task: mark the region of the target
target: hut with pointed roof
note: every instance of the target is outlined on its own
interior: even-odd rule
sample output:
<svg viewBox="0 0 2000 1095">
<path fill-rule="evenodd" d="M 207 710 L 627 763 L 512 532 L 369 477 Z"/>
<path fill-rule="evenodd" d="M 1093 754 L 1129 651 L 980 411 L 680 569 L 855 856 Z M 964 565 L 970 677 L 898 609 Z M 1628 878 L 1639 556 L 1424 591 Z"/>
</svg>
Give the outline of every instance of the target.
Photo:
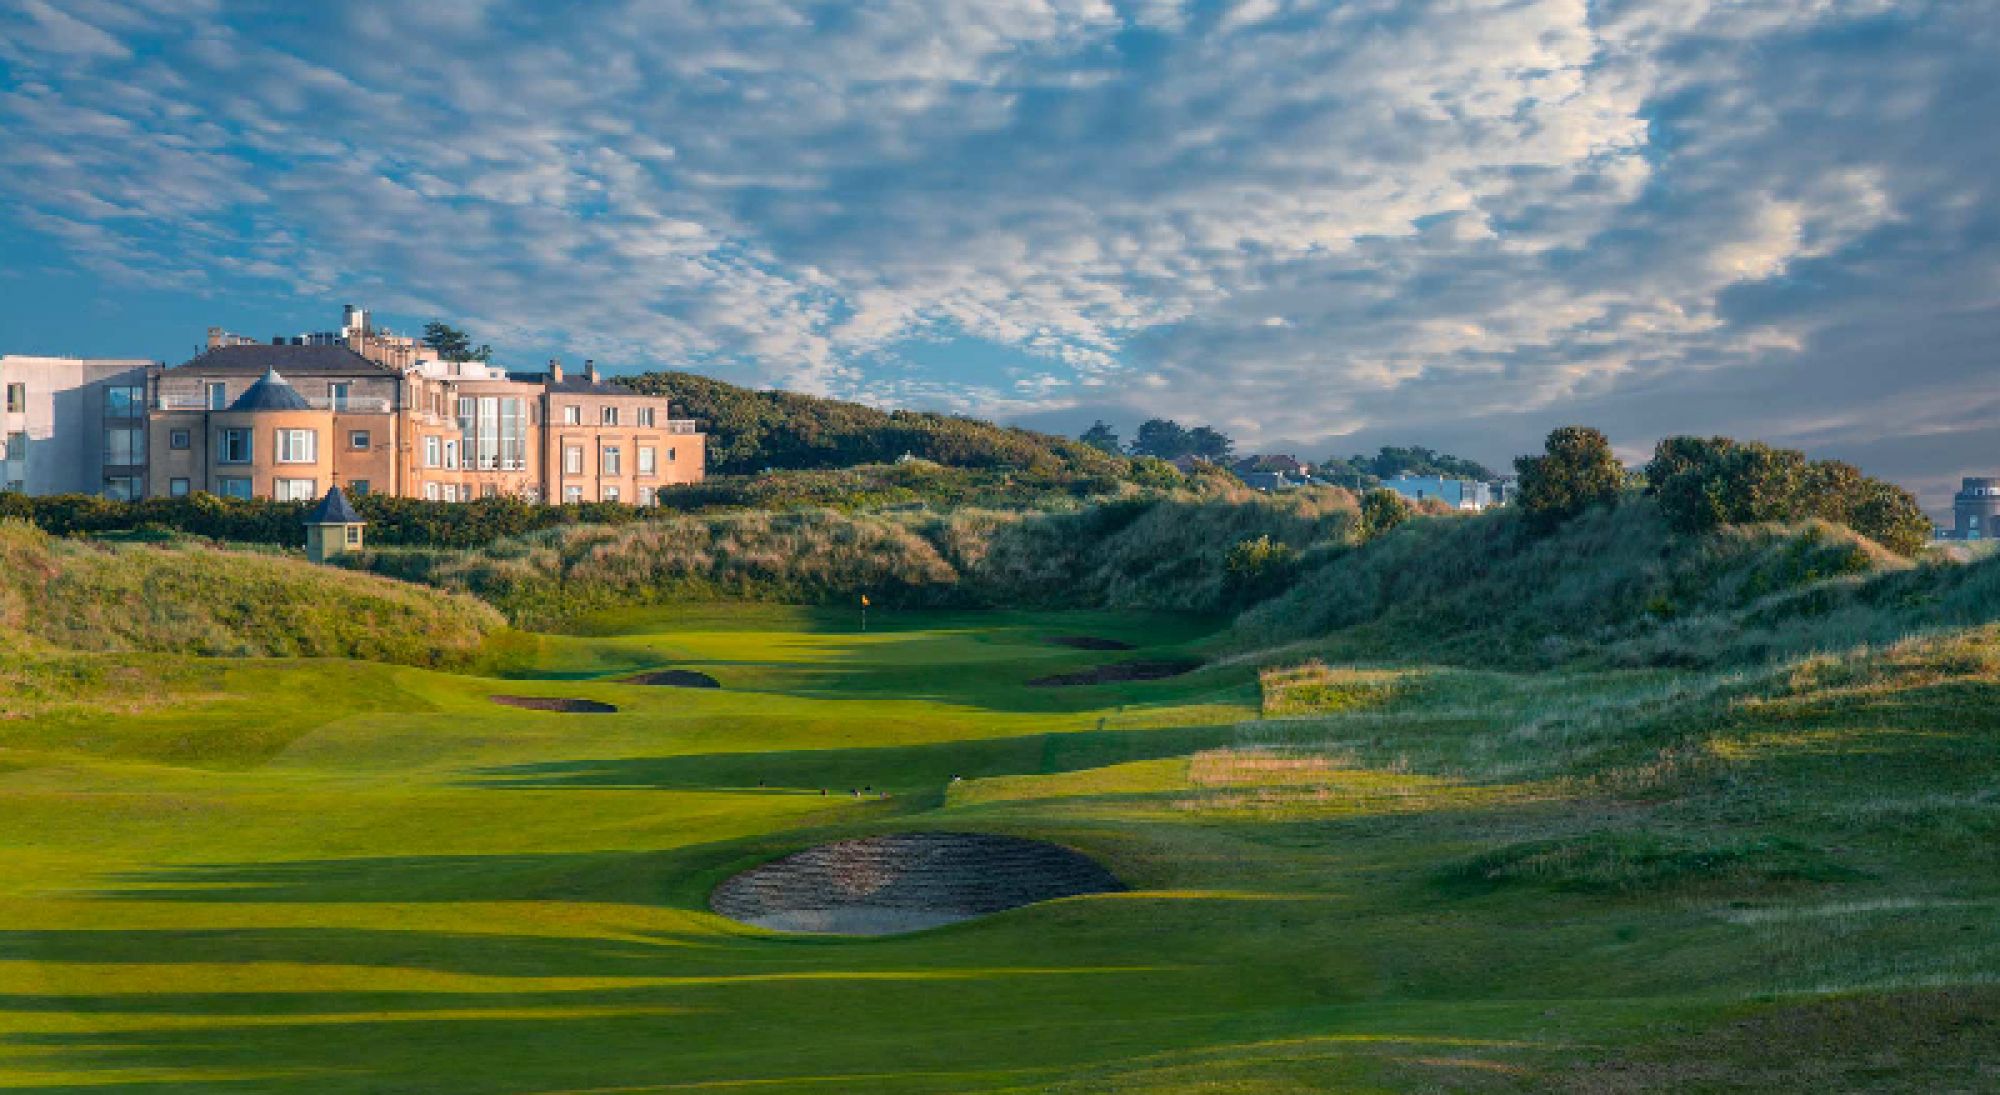
<svg viewBox="0 0 2000 1095">
<path fill-rule="evenodd" d="M 337 556 L 361 549 L 364 545 L 363 532 L 366 522 L 352 506 L 345 494 L 338 486 L 330 488 L 324 498 L 302 519 L 306 529 L 306 551 L 310 561 L 323 564 Z"/>
</svg>

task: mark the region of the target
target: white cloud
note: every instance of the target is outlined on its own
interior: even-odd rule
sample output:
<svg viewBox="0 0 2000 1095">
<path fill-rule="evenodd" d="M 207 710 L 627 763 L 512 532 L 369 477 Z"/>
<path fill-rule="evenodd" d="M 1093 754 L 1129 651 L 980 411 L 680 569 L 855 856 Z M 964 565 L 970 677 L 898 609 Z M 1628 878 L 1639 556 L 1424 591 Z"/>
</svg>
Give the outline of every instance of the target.
<svg viewBox="0 0 2000 1095">
<path fill-rule="evenodd" d="M 572 345 L 629 364 L 700 366 L 755 381 L 994 413 L 1120 398 L 1136 410 L 1236 422 L 1254 436 L 1294 436 L 1431 421 L 1438 392 L 1474 393 L 1481 411 L 1519 413 L 1647 390 L 1665 376 L 1732 375 L 1806 352 L 1844 323 L 1897 323 L 1896 307 L 1994 310 L 1993 187 L 1992 20 L 1971 6 L 1862 0 L 1356 0 L 1340 4 L 1074 0 L 621 2 L 580 14 L 514 0 L 349 4 L 317 17 L 237 24 L 207 5 L 26 2 L 0 31 L 10 83 L 0 90 L 0 189 L 14 217 L 96 270 L 173 285 L 365 297 L 392 311 L 456 316 L 499 343 L 535 353 Z M 896 347 L 959 337 L 1012 348 L 1039 364 L 1008 380 L 911 367 Z M 1813 434 L 1867 431 L 1866 416 L 1813 415 Z M 1897 273 L 1928 263 L 1943 289 Z"/>
</svg>

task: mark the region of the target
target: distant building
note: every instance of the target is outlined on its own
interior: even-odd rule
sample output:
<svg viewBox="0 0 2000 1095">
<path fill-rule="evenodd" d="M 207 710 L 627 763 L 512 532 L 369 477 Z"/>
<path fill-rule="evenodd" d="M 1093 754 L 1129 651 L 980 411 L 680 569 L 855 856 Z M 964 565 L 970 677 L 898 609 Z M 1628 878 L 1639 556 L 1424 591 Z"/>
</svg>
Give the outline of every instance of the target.
<svg viewBox="0 0 2000 1095">
<path fill-rule="evenodd" d="M 1234 462 L 1230 469 L 1240 476 L 1255 472 L 1275 472 L 1302 479 L 1311 473 L 1312 466 L 1288 454 L 1264 454 L 1245 457 Z"/>
<path fill-rule="evenodd" d="M 0 358 L 0 381 L 6 396 L 0 486 L 33 494 L 98 493 L 114 498 L 173 497 L 202 492 L 228 497 L 313 502 L 336 486 L 353 495 L 381 493 L 446 502 L 501 496 L 548 502 L 613 501 L 652 505 L 661 487 L 701 481 L 705 473 L 705 438 L 693 421 L 672 418 L 670 402 L 601 377 L 591 361 L 575 376 L 553 360 L 545 372 L 512 372 L 485 363 L 436 361 L 417 340 L 374 331 L 364 311 L 348 306 L 342 330 L 257 341 L 210 328 L 205 352 L 175 368 L 142 361 L 97 362 L 43 358 Z"/>
<path fill-rule="evenodd" d="M 1954 496 L 1954 510 L 1955 528 L 1942 535 L 1947 539 L 1974 541 L 2000 539 L 2000 477 L 1967 477 L 1962 480 L 1962 487 Z"/>
<path fill-rule="evenodd" d="M 135 499 L 144 493 L 146 463 L 145 432 L 147 380 L 156 363 L 141 359 L 94 359 L 0 355 L 0 489 L 29 494 L 96 493 L 119 499 Z"/>
<path fill-rule="evenodd" d="M 1279 471 L 1250 471 L 1238 474 L 1246 485 L 1254 489 L 1265 491 L 1299 488 L 1308 484 L 1306 477 L 1289 475 Z"/>
<path fill-rule="evenodd" d="M 1471 511 L 1480 511 L 1494 504 L 1491 487 L 1487 483 L 1475 480 L 1450 478 L 1435 476 L 1412 476 L 1404 475 L 1383 481 L 1381 488 L 1391 490 L 1411 501 L 1438 501 L 1457 509 Z"/>
</svg>

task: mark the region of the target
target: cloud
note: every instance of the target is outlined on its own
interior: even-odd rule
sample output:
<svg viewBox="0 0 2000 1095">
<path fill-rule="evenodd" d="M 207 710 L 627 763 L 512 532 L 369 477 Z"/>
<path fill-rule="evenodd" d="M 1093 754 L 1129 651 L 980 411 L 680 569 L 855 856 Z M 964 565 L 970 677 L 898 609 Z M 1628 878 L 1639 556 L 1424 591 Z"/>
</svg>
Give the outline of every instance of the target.
<svg viewBox="0 0 2000 1095">
<path fill-rule="evenodd" d="M 1370 435 L 1517 451 L 1549 424 L 1593 409 L 1634 443 L 1708 422 L 1833 449 L 1893 446 L 1897 431 L 1976 435 L 1964 386 L 1977 383 L 1997 326 L 1995 24 L 1977 5 L 1866 0 L 1346 0 L 1143 0 L 613 2 L 581 14 L 516 0 L 354 4 L 250 14 L 215 5 L 28 2 L 0 16 L 0 217 L 52 240 L 93 275 L 211 295 L 289 293 L 319 309 L 334 295 L 413 317 L 448 314 L 523 356 L 568 351 L 637 366 L 697 367 L 741 380 L 993 414 L 1170 414 L 1224 423 L 1250 441 Z M 915 347 L 1004 346 L 1022 361 L 1004 376 Z M 1961 333 L 1900 361 L 1917 329 Z M 1780 397 L 1759 384 L 1780 375 L 1801 383 Z"/>
</svg>

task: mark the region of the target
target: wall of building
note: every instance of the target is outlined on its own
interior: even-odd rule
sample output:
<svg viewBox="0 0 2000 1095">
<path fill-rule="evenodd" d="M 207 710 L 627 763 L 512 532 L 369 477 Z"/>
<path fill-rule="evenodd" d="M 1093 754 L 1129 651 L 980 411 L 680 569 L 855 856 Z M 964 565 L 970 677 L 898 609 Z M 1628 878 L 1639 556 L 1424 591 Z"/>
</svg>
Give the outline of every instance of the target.
<svg viewBox="0 0 2000 1095">
<path fill-rule="evenodd" d="M 91 359 L 0 355 L 0 448 L 0 490 L 15 486 L 30 494 L 99 493 L 106 489 L 106 426 L 144 429 L 144 419 L 106 420 L 106 389 L 115 386 L 143 386 L 150 361 L 127 359 Z M 10 385 L 22 385 L 23 407 L 10 412 L 5 399 Z M 144 466 L 142 462 L 109 469 L 113 474 L 137 476 L 143 490 Z"/>
<path fill-rule="evenodd" d="M 2000 539 L 2000 477 L 1970 477 L 1963 479 L 1961 490 L 1954 495 L 1955 538 L 1969 540 L 1987 540 Z"/>
</svg>

